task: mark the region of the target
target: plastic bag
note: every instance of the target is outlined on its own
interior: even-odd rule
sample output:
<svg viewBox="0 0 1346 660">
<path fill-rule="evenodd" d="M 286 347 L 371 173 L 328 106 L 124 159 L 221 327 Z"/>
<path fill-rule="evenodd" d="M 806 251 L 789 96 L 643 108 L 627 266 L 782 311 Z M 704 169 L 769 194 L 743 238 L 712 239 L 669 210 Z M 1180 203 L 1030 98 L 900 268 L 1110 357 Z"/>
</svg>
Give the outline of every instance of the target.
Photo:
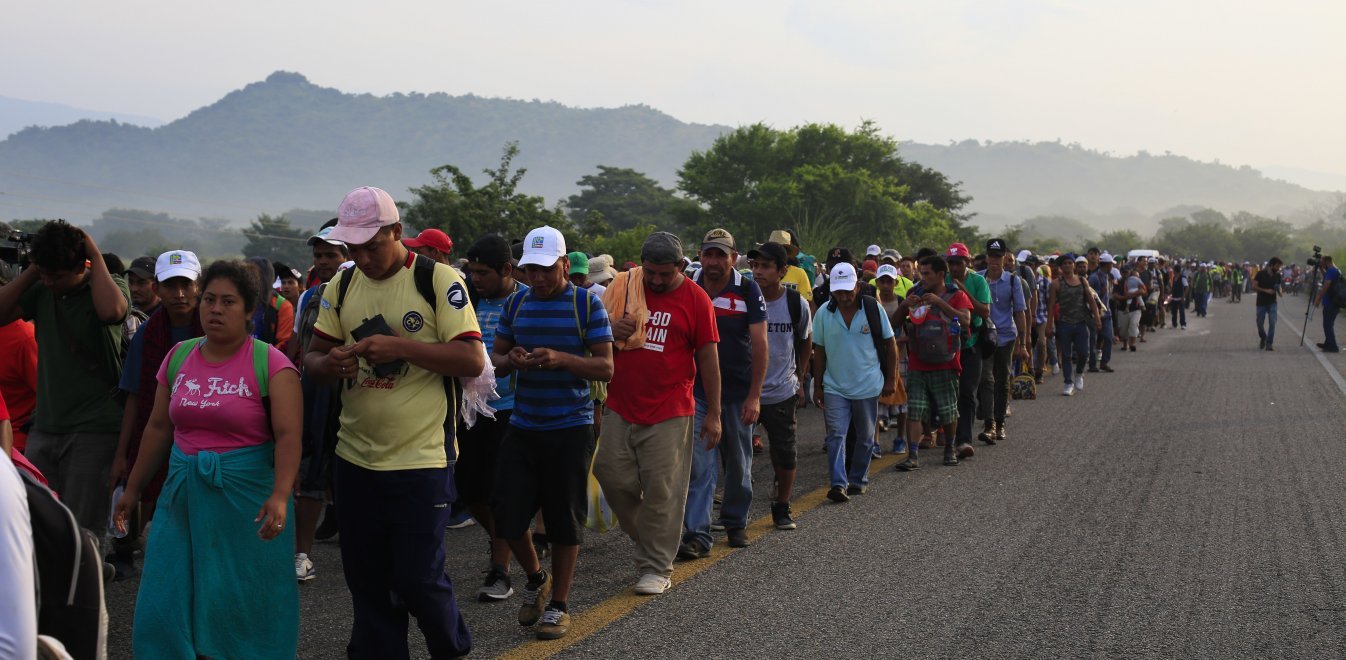
<svg viewBox="0 0 1346 660">
<path fill-rule="evenodd" d="M 603 533 L 617 526 L 616 516 L 611 509 L 593 472 L 593 461 L 591 461 L 587 482 L 587 490 L 586 495 L 588 504 L 585 525 L 588 529 Z M 598 451 L 595 448 L 595 459 Z"/>
<path fill-rule="evenodd" d="M 468 429 L 476 423 L 478 414 L 494 419 L 495 409 L 488 402 L 501 398 L 496 390 L 496 379 L 495 370 L 484 344 L 478 343 L 485 362 L 482 372 L 474 378 L 459 377 L 459 383 L 462 389 L 462 399 L 461 414 Z"/>
</svg>

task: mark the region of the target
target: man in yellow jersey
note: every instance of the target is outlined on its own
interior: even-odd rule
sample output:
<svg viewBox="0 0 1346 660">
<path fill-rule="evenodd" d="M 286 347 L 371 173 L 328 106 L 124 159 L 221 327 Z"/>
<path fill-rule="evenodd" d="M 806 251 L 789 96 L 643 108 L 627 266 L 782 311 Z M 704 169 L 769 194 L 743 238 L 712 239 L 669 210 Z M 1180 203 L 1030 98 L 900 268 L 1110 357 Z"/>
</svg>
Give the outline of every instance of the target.
<svg viewBox="0 0 1346 660">
<path fill-rule="evenodd" d="M 808 302 L 812 303 L 812 293 L 813 285 L 804 269 L 795 265 L 787 265 L 785 276 L 780 279 L 781 285 L 788 289 L 796 291 Z M 774 242 L 783 246 L 789 257 L 794 258 L 798 256 L 800 249 L 792 239 L 792 234 L 787 230 L 774 230 L 770 235 L 767 242 Z"/>
<path fill-rule="evenodd" d="M 456 457 L 455 428 L 459 394 L 454 376 L 477 377 L 486 367 L 478 323 L 462 279 L 453 268 L 413 254 L 403 245 L 399 213 L 389 194 L 378 188 L 360 187 L 348 194 L 339 207 L 338 223 L 328 238 L 346 243 L 356 267 L 340 272 L 324 291 L 311 345 L 305 356 L 306 374 L 323 380 L 344 382 L 335 474 L 342 557 L 355 615 L 347 649 L 349 658 L 407 657 L 407 613 L 416 617 L 432 657 L 458 657 L 471 651 L 471 637 L 455 602 L 452 584 L 444 573 L 444 535 L 455 491 L 450 461 Z"/>
</svg>

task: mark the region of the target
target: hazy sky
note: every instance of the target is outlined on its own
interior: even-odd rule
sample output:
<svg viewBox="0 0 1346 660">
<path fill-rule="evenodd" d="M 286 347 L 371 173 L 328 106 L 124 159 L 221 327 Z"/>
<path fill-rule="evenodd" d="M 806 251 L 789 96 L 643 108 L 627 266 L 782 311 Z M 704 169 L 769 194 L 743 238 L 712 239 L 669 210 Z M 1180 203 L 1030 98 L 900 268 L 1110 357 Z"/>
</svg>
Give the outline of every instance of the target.
<svg viewBox="0 0 1346 660">
<path fill-rule="evenodd" d="M 638 0 L 625 2 L 297 1 L 173 2 L 76 0 L 69 2 L 17 2 L 6 8 L 0 50 L 0 95 L 175 119 L 275 70 L 299 71 L 318 84 L 352 92 L 436 91 L 557 101 L 580 106 L 650 105 L 687 121 L 738 125 L 762 120 L 782 128 L 812 120 L 854 125 L 867 117 L 898 138 L 937 143 L 960 139 L 1062 140 L 1124 155 L 1142 149 L 1234 164 L 1294 167 L 1346 175 L 1346 2 L 1281 0 L 1272 2 L 1079 1 L 776 2 L 733 0 Z"/>
</svg>

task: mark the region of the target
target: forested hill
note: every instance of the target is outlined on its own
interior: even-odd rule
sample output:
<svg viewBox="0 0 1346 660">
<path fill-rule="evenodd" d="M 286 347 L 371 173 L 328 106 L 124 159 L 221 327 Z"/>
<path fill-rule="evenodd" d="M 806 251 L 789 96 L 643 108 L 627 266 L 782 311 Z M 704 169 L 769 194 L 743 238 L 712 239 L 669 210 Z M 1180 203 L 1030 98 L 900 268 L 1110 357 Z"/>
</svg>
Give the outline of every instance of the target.
<svg viewBox="0 0 1346 660">
<path fill-rule="evenodd" d="M 571 108 L 556 103 L 431 94 L 355 95 L 317 86 L 298 74 L 278 72 L 157 129 L 89 120 L 57 128 L 29 128 L 0 143 L 0 189 L 15 192 L 4 204 L 9 212 L 19 202 L 28 216 L 93 216 L 110 207 L 168 210 L 180 216 L 210 216 L 244 219 L 294 208 L 332 209 L 347 190 L 359 185 L 377 185 L 404 199 L 408 188 L 428 183 L 430 168 L 452 163 L 476 178 L 483 168 L 496 166 L 507 141 L 518 141 L 521 153 L 513 165 L 529 168 L 520 187 L 554 202 L 575 193 L 578 179 L 604 163 L 633 168 L 668 183 L 693 149 L 706 149 L 725 128 L 684 123 L 644 105 L 602 110 Z"/>
<path fill-rule="evenodd" d="M 951 180 L 963 182 L 963 189 L 974 198 L 968 209 L 979 213 L 975 222 L 987 227 L 1002 226 L 1036 216 L 1062 216 L 1078 219 L 1101 230 L 1117 229 L 1119 224 L 1146 233 L 1153 231 L 1163 216 L 1185 214 L 1193 208 L 1212 208 L 1226 213 L 1245 211 L 1269 217 L 1289 216 L 1329 200 L 1332 195 L 1283 181 L 1268 178 L 1249 166 L 1234 167 L 1217 163 L 1206 163 L 1171 154 L 1156 155 L 1145 153 L 1120 157 L 1058 142 L 981 142 L 970 140 L 948 145 L 902 144 L 903 157 L 945 173 Z"/>
<path fill-rule="evenodd" d="M 0 216 L 89 219 L 110 208 L 135 208 L 166 212 L 176 217 L 211 217 L 243 220 L 296 208 L 331 209 L 352 186 L 376 184 L 407 200 L 407 188 L 428 184 L 430 168 L 450 163 L 477 178 L 483 168 L 497 166 L 505 142 L 518 141 L 520 152 L 513 165 L 529 169 L 519 188 L 554 203 L 577 192 L 577 181 L 603 165 L 636 169 L 673 188 L 678 170 L 694 150 L 706 149 L 728 127 L 688 124 L 646 106 L 599 109 L 570 108 L 557 103 L 432 94 L 356 95 L 314 85 L 297 73 L 277 72 L 181 119 L 154 129 L 102 121 L 84 121 L 60 127 L 24 129 L 0 144 Z M 1152 223 L 1168 209 L 1194 206 L 1279 216 L 1315 205 L 1326 195 L 1265 177 L 1254 170 L 1200 162 L 1172 154 L 1118 157 L 1060 143 L 981 143 L 971 140 L 948 145 L 902 144 L 902 157 L 945 173 L 974 199 L 967 209 L 980 214 L 973 222 L 992 228 L 1037 215 L 1063 215 L 1108 229 L 1123 223 Z M 904 127 L 883 125 L 882 130 L 900 137 Z"/>
</svg>

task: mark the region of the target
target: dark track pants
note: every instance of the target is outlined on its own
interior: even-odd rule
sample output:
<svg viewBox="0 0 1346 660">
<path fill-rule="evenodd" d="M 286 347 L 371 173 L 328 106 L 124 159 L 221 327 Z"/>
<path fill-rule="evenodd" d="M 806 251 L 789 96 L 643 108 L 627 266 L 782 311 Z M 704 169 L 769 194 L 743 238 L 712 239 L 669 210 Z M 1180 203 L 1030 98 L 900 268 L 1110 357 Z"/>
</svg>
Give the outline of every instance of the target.
<svg viewBox="0 0 1346 660">
<path fill-rule="evenodd" d="M 457 607 L 452 584 L 445 572 L 444 540 L 452 502 L 456 496 L 451 468 L 372 471 L 337 458 L 335 491 L 341 538 L 341 551 L 347 585 L 352 596 L 354 617 L 348 649 L 349 658 L 408 659 L 408 613 L 416 618 L 432 658 L 450 658 L 467 654 L 471 649 L 471 637 L 465 621 Z"/>
</svg>

